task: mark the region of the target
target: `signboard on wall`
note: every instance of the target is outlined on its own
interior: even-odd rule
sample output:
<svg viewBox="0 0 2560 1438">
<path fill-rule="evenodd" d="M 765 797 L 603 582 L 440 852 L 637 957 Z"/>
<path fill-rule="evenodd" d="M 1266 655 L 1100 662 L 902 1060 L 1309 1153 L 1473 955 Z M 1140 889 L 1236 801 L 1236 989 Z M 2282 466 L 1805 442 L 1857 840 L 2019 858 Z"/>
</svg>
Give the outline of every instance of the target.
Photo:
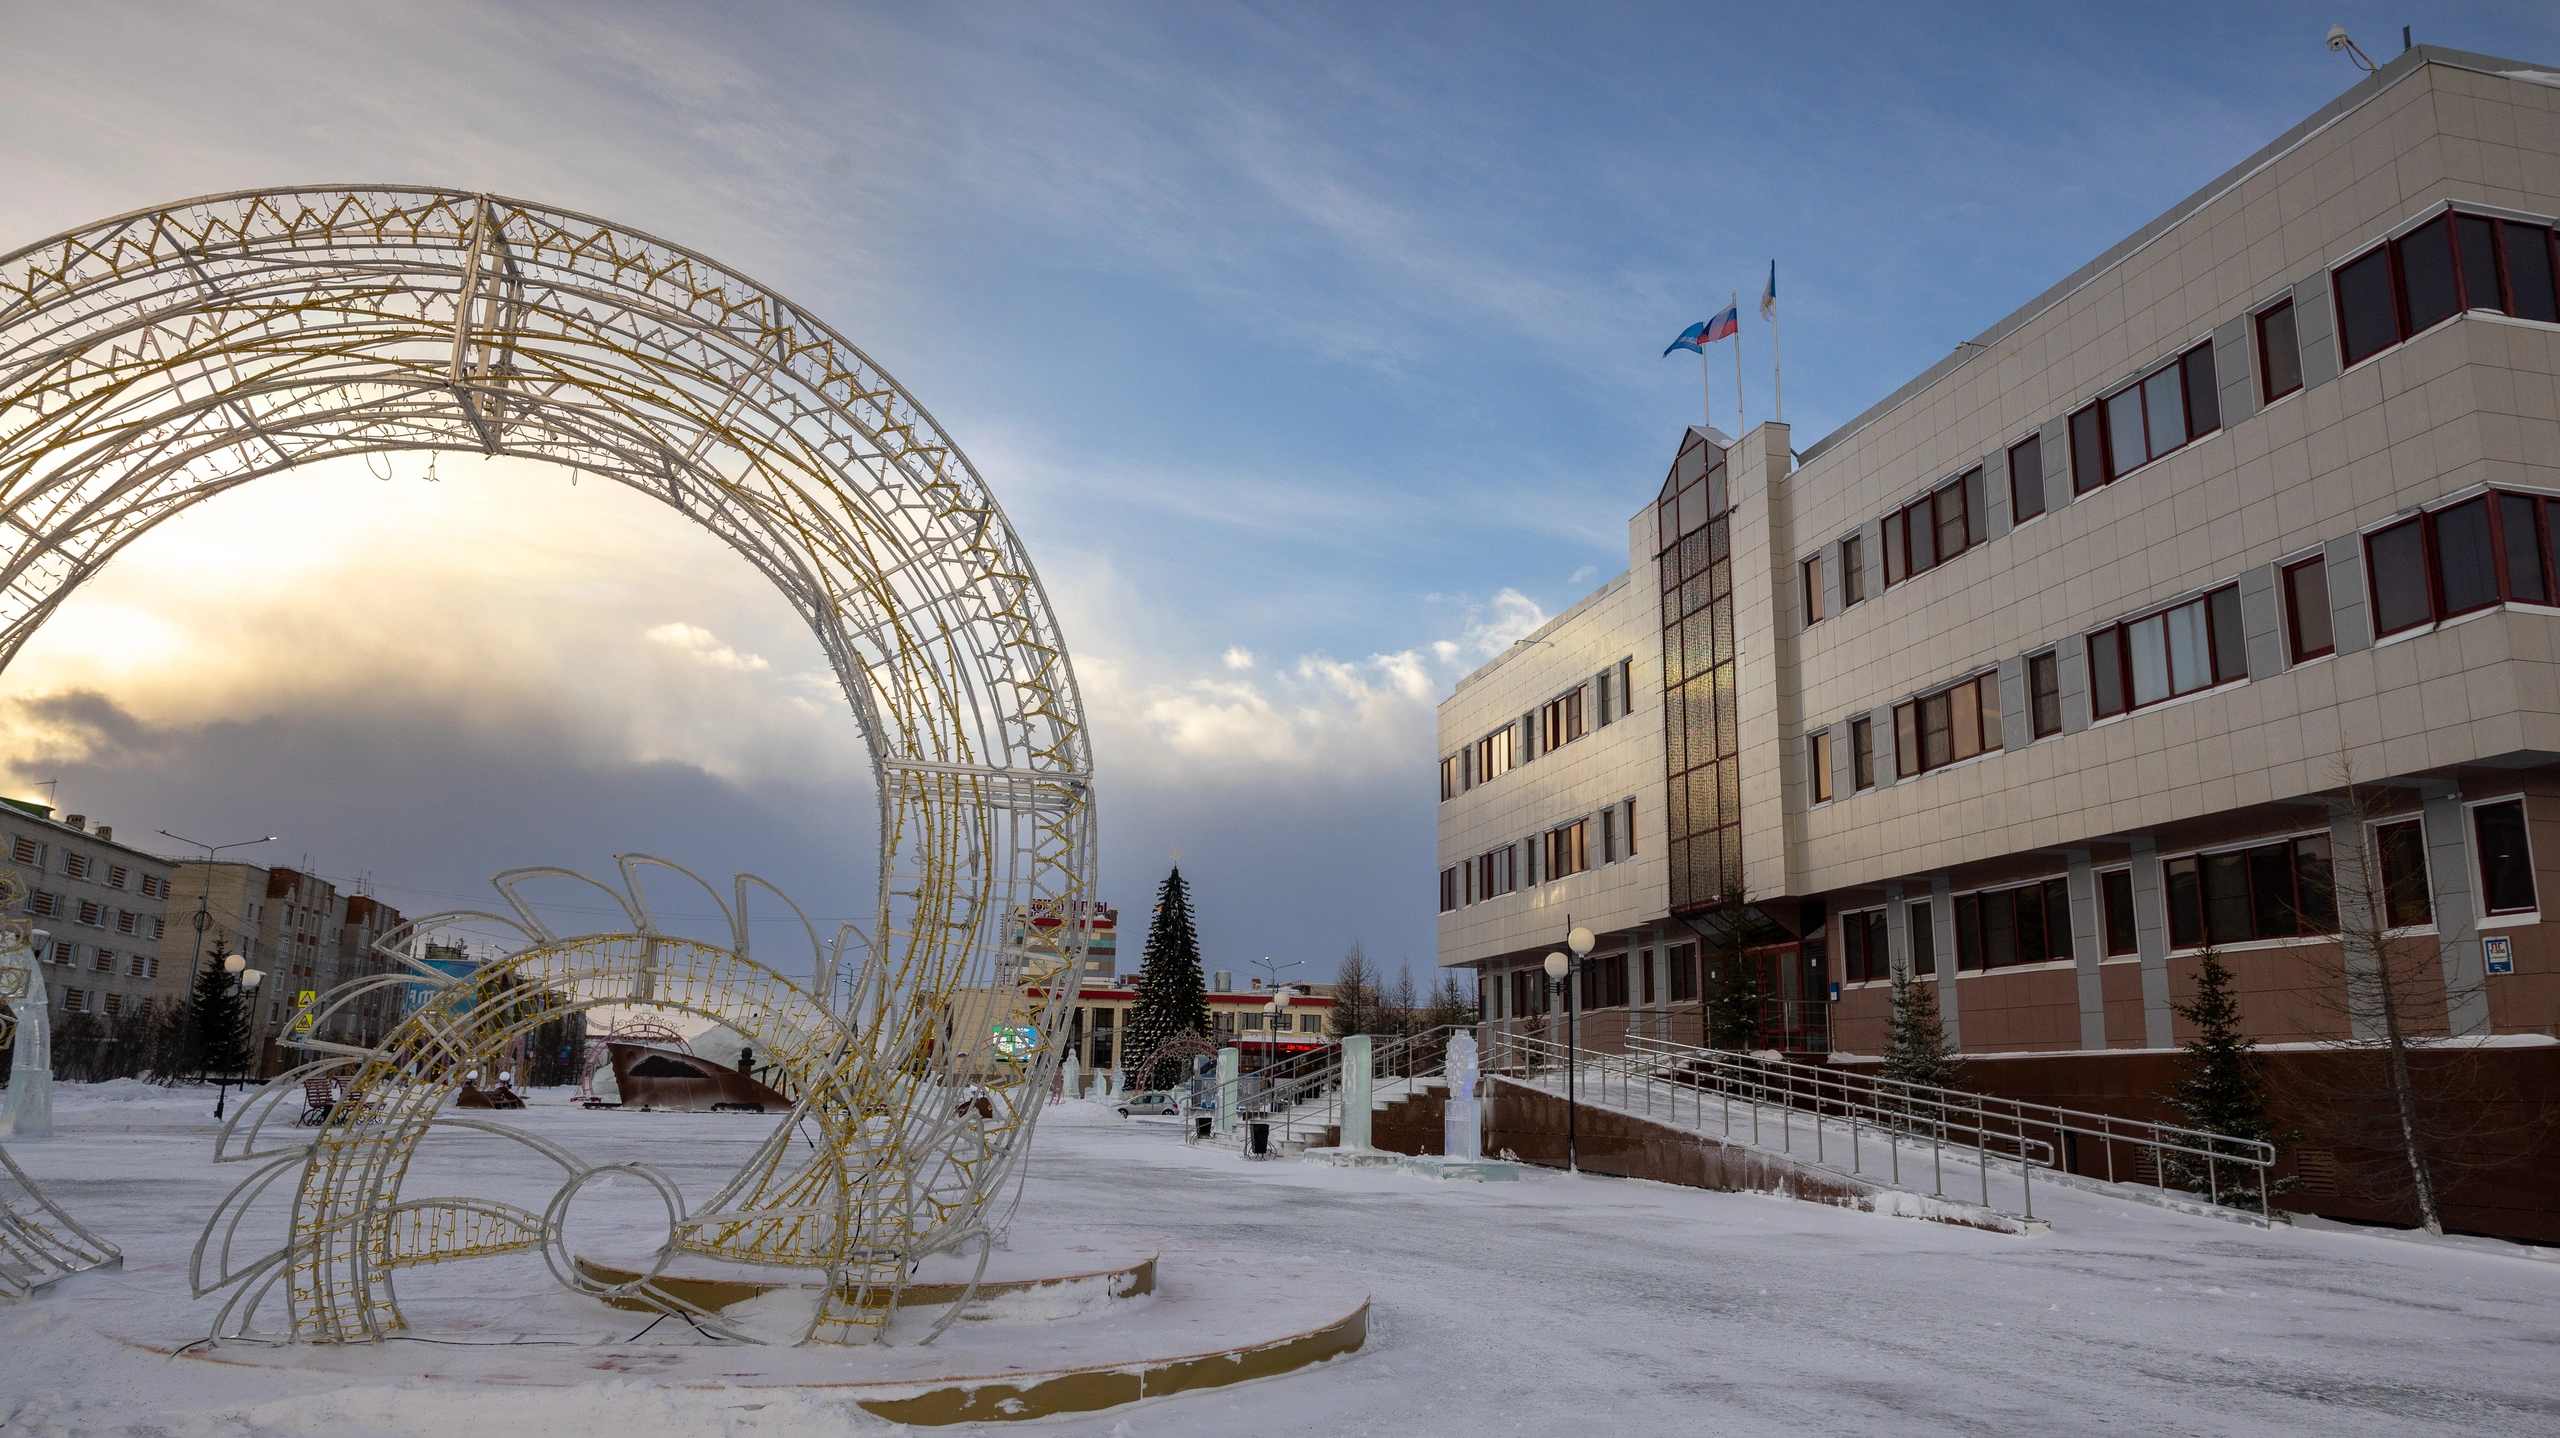
<svg viewBox="0 0 2560 1438">
<path fill-rule="evenodd" d="M 2512 953 L 2512 935 L 2487 936 L 2482 941 L 2487 974 L 2496 975 L 2510 975 L 2514 973 L 2514 965 Z"/>
</svg>

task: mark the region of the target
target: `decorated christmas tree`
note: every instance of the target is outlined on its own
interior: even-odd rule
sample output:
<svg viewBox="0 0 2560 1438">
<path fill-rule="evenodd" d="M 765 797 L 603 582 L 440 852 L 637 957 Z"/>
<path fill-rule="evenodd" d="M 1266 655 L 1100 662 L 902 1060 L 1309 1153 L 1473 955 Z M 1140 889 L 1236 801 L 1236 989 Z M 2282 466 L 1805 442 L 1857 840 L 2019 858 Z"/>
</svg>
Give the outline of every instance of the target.
<svg viewBox="0 0 2560 1438">
<path fill-rule="evenodd" d="M 1177 865 L 1160 886 L 1137 982 L 1138 1001 L 1128 1023 L 1127 1051 L 1132 1061 L 1130 1082 L 1145 1087 L 1159 1087 L 1179 1079 L 1178 1065 L 1156 1058 L 1169 1041 L 1186 1036 L 1205 1038 L 1209 1023 L 1197 934 L 1189 892 Z"/>
</svg>

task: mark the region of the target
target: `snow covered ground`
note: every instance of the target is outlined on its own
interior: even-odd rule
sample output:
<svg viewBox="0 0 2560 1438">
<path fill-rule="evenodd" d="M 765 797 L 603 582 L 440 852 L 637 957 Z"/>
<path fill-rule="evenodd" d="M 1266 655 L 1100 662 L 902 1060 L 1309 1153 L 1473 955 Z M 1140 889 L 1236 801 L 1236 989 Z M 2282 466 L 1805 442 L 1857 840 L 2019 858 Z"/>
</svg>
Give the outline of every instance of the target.
<svg viewBox="0 0 2560 1438">
<path fill-rule="evenodd" d="M 1173 1125 L 1065 1103 L 1042 1121 L 1021 1227 L 1205 1241 L 1321 1260 L 1358 1276 L 1375 1294 L 1366 1349 L 1295 1375 L 998 1430 L 1074 1434 L 1509 1434 L 1799 1432 L 2560 1433 L 2560 1254 L 2480 1241 L 2435 1243 L 2324 1224 L 2265 1232 L 2060 1190 L 2036 1194 L 2053 1233 L 2019 1238 L 1768 1198 L 1532 1171 L 1520 1184 L 1451 1184 L 1185 1147 Z M 840 1397 L 656 1384 L 642 1372 L 597 1372 L 565 1388 L 363 1374 L 363 1361 L 242 1366 L 157 1356 L 106 1335 L 188 1338 L 202 1334 L 214 1307 L 187 1299 L 184 1267 L 202 1218 L 243 1169 L 211 1166 L 211 1092 L 126 1084 L 62 1087 L 54 1140 L 10 1142 L 13 1156 L 92 1227 L 126 1249 L 126 1271 L 73 1277 L 44 1299 L 0 1312 L 0 1435 L 126 1432 L 209 1438 L 272 1434 L 602 1433 L 617 1438 L 892 1431 Z M 592 1157 L 648 1158 L 701 1199 L 763 1130 L 742 1116 L 579 1113 L 552 1092 L 521 1119 Z M 443 1269 L 431 1286 L 457 1296 L 477 1282 L 528 1294 L 549 1280 L 530 1254 Z M 646 1321 L 596 1309 L 599 1333 Z"/>
</svg>

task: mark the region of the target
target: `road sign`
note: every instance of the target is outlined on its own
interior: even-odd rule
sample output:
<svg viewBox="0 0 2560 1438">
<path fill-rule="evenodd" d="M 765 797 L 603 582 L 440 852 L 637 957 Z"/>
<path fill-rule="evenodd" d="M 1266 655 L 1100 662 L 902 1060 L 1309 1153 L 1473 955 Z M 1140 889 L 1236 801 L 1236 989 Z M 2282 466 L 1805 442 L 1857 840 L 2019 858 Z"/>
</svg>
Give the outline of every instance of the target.
<svg viewBox="0 0 2560 1438">
<path fill-rule="evenodd" d="M 2512 954 L 2512 936 L 2498 935 L 2483 938 L 2483 947 L 2487 973 L 2495 975 L 2510 975 L 2514 973 L 2514 964 Z"/>
<path fill-rule="evenodd" d="M 305 1036 L 311 1031 L 315 1017 L 312 1008 L 317 996 L 316 991 L 304 990 L 297 993 L 297 1011 L 289 1030 L 295 1038 Z"/>
</svg>

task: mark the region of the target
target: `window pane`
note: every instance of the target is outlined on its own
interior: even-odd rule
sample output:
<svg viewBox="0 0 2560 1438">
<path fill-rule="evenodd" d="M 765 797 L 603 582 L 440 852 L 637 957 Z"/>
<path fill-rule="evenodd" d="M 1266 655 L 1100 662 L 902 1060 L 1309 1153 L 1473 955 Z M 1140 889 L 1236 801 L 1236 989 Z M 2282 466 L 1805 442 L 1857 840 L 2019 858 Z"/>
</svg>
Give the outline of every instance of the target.
<svg viewBox="0 0 2560 1438">
<path fill-rule="evenodd" d="M 2191 435 L 2203 435 L 2221 427 L 2215 362 L 2212 347 L 2208 343 L 2188 352 L 2183 361 L 2187 414 Z"/>
<path fill-rule="evenodd" d="M 2372 536 L 2368 542 L 2377 633 L 2387 634 L 2428 622 L 2433 616 L 2426 573 L 2421 520 L 2413 519 Z"/>
<path fill-rule="evenodd" d="M 2094 715 L 2103 717 L 2122 712 L 2126 709 L 2122 672 L 2121 629 L 2111 628 L 2089 637 L 2090 668 Z"/>
<path fill-rule="evenodd" d="M 1897 773 L 1899 777 L 1909 777 L 1921 771 L 1917 713 L 1918 706 L 1912 702 L 1895 706 L 1894 714 L 1896 727 L 1897 759 Z"/>
<path fill-rule="evenodd" d="M 2285 572 L 2286 594 L 2293 658 L 2298 662 L 2333 650 L 2331 615 L 2325 577 L 2325 561 L 2315 559 L 2292 567 Z"/>
<path fill-rule="evenodd" d="M 2396 342 L 2399 337 L 2387 250 L 2379 248 L 2342 268 L 2334 274 L 2342 331 L 2341 338 L 2345 361 L 2349 366 Z"/>
<path fill-rule="evenodd" d="M 1908 905 L 1907 914 L 1913 973 L 1917 975 L 1932 975 L 1936 974 L 1934 926 L 1929 902 Z"/>
<path fill-rule="evenodd" d="M 2142 411 L 2141 387 L 2137 384 L 2106 401 L 2111 475 L 2122 475 L 2138 467 L 2148 460 Z"/>
<path fill-rule="evenodd" d="M 2296 332 L 2296 315 L 2292 302 L 2288 300 L 2258 318 L 2259 354 L 2262 366 L 2262 398 L 2271 401 L 2302 387 L 2300 355 Z"/>
<path fill-rule="evenodd" d="M 1974 683 L 1979 692 L 1979 707 L 1981 718 L 1981 747 L 1986 752 L 1999 750 L 2003 745 L 2001 730 L 2001 718 L 2002 712 L 1997 673 L 1993 671 L 1983 675 Z"/>
<path fill-rule="evenodd" d="M 2099 875 L 2105 931 L 2104 936 L 2105 950 L 2108 955 L 2133 954 L 2138 949 L 2130 872 L 2123 869 Z"/>
<path fill-rule="evenodd" d="M 1953 900 L 1957 954 L 1957 966 L 1960 971 L 1979 971 L 1985 967 L 1983 944 L 1982 895 L 1966 895 Z"/>
<path fill-rule="evenodd" d="M 2458 217 L 2457 226 L 2465 309 L 2503 312 L 2506 308 L 2499 283 L 2493 220 L 2467 215 Z"/>
<path fill-rule="evenodd" d="M 1952 761 L 1951 708 L 1948 695 L 1941 693 L 1920 700 L 1918 704 L 1921 746 L 1921 762 L 1924 769 L 1940 767 Z"/>
<path fill-rule="evenodd" d="M 1987 538 L 1987 504 L 1985 496 L 1983 471 L 1979 466 L 1962 475 L 1960 482 L 1963 498 L 1966 523 L 1966 543 L 1970 545 L 1985 542 Z"/>
<path fill-rule="evenodd" d="M 2524 912 L 2536 909 L 2536 895 L 2526 834 L 2523 802 L 2519 800 L 2479 806 L 2473 813 L 2485 906 L 2490 913 Z"/>
<path fill-rule="evenodd" d="M 1826 801 L 1832 798 L 1832 757 L 1829 731 L 1822 731 L 1813 735 L 1811 747 L 1812 791 L 1816 802 Z"/>
<path fill-rule="evenodd" d="M 2293 846 L 2301 931 L 2305 933 L 2330 933 L 2335 931 L 2335 894 L 2329 859 L 2330 847 L 2327 837 L 2314 835 L 2295 840 Z"/>
<path fill-rule="evenodd" d="M 2555 296 L 2551 230 L 2511 223 L 2502 224 L 2507 274 L 2512 304 L 2511 313 L 2524 318 L 2560 323 L 2560 296 Z"/>
<path fill-rule="evenodd" d="M 2076 956 L 2068 881 L 2058 878 L 2046 881 L 2042 907 L 2046 925 L 2045 956 L 2053 960 L 2068 960 Z"/>
<path fill-rule="evenodd" d="M 2181 605 L 2161 616 L 2166 630 L 2170 661 L 2171 692 L 2183 694 L 2210 687 L 2212 673 L 2206 621 L 2206 604 L 2199 601 Z"/>
<path fill-rule="evenodd" d="M 2299 929 L 2294 902 L 2292 848 L 2288 842 L 2248 850 L 2245 856 L 2248 870 L 2251 926 L 2255 937 L 2262 939 L 2294 936 Z"/>
<path fill-rule="evenodd" d="M 2058 655 L 2050 652 L 2030 657 L 2027 667 L 2032 734 L 2039 738 L 2058 733 L 2062 726 L 2059 706 Z"/>
<path fill-rule="evenodd" d="M 2192 857 L 2167 862 L 2163 867 L 2171 946 L 2176 947 L 2193 947 L 2201 944 L 2203 935 L 2202 900 L 2198 861 Z"/>
<path fill-rule="evenodd" d="M 2384 889 L 2386 922 L 2395 927 L 2421 925 L 2433 920 L 2422 826 L 2418 820 L 2380 826 L 2376 831 Z"/>
<path fill-rule="evenodd" d="M 2156 702 L 2171 694 L 2166 618 L 2161 615 L 2123 626 L 2127 639 L 2131 680 L 2131 702 L 2136 706 Z"/>
<path fill-rule="evenodd" d="M 2087 493 L 2106 482 L 2098 408 L 2093 405 L 2074 414 L 2070 421 L 2071 466 L 2075 493 Z"/>
<path fill-rule="evenodd" d="M 1904 515 L 1898 512 L 1886 518 L 1884 525 L 1885 582 L 1888 586 L 1902 581 L 1908 574 L 1904 536 Z"/>
<path fill-rule="evenodd" d="M 2440 217 L 2397 241 L 2406 302 L 2406 318 L 2412 335 L 2454 314 L 2458 306 L 2447 218 Z"/>
<path fill-rule="evenodd" d="M 2509 598 L 2538 603 L 2547 602 L 2549 597 L 2536 503 L 2529 497 L 2505 494 L 2499 498 L 2502 547 L 2505 561 L 2506 593 Z"/>
<path fill-rule="evenodd" d="M 2200 865 L 2205 899 L 2206 933 L 2211 943 L 2222 944 L 2246 941 L 2252 937 L 2246 858 L 2242 853 L 2228 853 L 2204 857 Z"/>
<path fill-rule="evenodd" d="M 1874 784 L 1874 759 L 1871 721 L 1859 718 L 1851 725 L 1853 781 L 1856 788 L 1865 789 Z"/>
<path fill-rule="evenodd" d="M 1925 497 L 1905 510 L 1904 515 L 1910 550 L 1911 572 L 1917 574 L 1931 569 L 1945 556 L 1936 545 L 1936 532 L 1932 503 Z"/>
<path fill-rule="evenodd" d="M 2492 605 L 2499 601 L 2494 555 L 2490 539 L 2487 495 L 2437 513 L 2433 518 L 2437 551 L 2437 571 L 2441 578 L 2446 615 L 2450 616 Z"/>
<path fill-rule="evenodd" d="M 1982 895 L 1982 937 L 1984 966 L 1989 969 L 2019 964 L 2017 903 L 2020 890 L 2006 890 Z"/>
<path fill-rule="evenodd" d="M 1861 538 L 1851 537 L 1842 541 L 1840 548 L 1840 586 L 1843 606 L 1854 604 L 1863 600 L 1863 548 Z"/>
<path fill-rule="evenodd" d="M 1803 561 L 1801 568 L 1804 609 L 1807 624 L 1818 623 L 1825 617 L 1823 609 L 1823 585 L 1820 560 L 1817 556 Z"/>
<path fill-rule="evenodd" d="M 1846 984 L 1865 981 L 1867 960 L 1866 945 L 1866 928 L 1863 915 L 1847 915 L 1843 917 L 1842 936 L 1843 980 Z"/>
<path fill-rule="evenodd" d="M 1983 719 L 1977 685 L 1966 684 L 1950 691 L 1948 695 L 1951 735 L 1951 761 L 1974 757 L 1982 751 Z"/>
<path fill-rule="evenodd" d="M 2228 586 L 2207 596 L 2207 605 L 2214 648 L 2214 676 L 2216 682 L 2226 682 L 2246 677 L 2248 673 L 2240 598 L 2237 586 Z"/>
<path fill-rule="evenodd" d="M 1937 554 L 1941 562 L 1952 558 L 1969 546 L 1969 527 L 1965 511 L 1965 485 L 1958 483 L 1943 487 L 1932 496 L 1936 518 Z"/>
<path fill-rule="evenodd" d="M 2188 438 L 2179 366 L 2173 365 L 2153 374 L 2144 383 L 2150 454 L 2156 458 L 2182 446 Z"/>
<path fill-rule="evenodd" d="M 2008 466 L 2011 491 L 2013 524 L 2041 515 L 2046 507 L 2040 437 L 2031 437 L 2009 450 Z"/>
</svg>

